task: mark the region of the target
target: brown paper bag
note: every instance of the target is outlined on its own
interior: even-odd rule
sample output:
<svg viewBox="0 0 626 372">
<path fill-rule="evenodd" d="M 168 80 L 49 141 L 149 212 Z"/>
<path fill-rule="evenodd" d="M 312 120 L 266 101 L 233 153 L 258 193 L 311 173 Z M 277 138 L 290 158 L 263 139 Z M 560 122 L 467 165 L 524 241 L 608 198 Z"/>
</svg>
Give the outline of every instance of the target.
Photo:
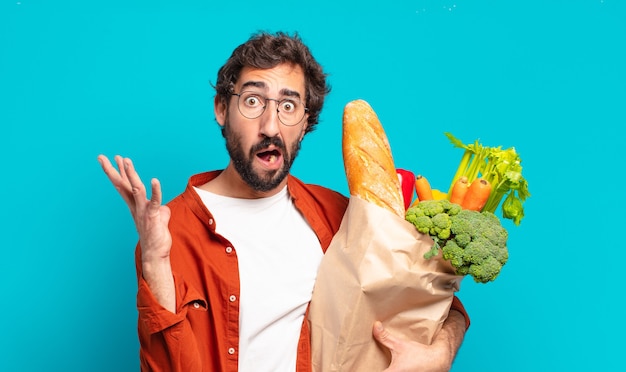
<svg viewBox="0 0 626 372">
<path fill-rule="evenodd" d="M 333 239 L 321 263 L 309 309 L 309 319 L 311 327 L 313 368 L 316 372 L 339 371 L 381 371 L 389 366 L 390 356 L 388 350 L 376 342 L 372 334 L 373 323 L 378 319 L 394 334 L 427 344 L 431 343 L 434 335 L 439 331 L 448 313 L 455 292 L 459 290 L 462 277 L 455 275 L 453 267 L 439 255 L 429 260 L 423 258 L 424 253 L 431 249 L 433 242 L 428 236 L 418 232 L 413 225 L 389 211 L 352 195 L 338 232 Z"/>
</svg>

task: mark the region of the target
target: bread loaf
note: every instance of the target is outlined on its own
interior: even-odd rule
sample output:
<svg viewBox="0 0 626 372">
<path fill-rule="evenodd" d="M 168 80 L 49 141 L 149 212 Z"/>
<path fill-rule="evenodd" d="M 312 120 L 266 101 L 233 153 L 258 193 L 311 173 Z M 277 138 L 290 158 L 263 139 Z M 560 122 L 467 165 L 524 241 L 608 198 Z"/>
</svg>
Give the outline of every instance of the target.
<svg viewBox="0 0 626 372">
<path fill-rule="evenodd" d="M 369 104 L 363 100 L 355 100 L 350 102 L 345 106 L 343 116 L 343 139 L 342 144 L 344 163 L 350 194 L 355 195 L 367 201 L 387 209 L 403 218 L 405 211 L 400 182 L 397 175 L 389 143 L 383 128 L 377 116 Z"/>
</svg>

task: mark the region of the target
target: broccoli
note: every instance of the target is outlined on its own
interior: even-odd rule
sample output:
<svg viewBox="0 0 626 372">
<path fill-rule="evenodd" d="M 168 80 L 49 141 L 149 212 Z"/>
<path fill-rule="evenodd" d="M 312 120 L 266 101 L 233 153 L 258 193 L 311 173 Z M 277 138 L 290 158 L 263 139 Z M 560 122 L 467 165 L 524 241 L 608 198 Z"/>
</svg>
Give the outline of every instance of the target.
<svg viewBox="0 0 626 372">
<path fill-rule="evenodd" d="M 460 267 L 464 265 L 464 249 L 457 244 L 452 238 L 446 242 L 442 249 L 443 258 L 450 261 L 455 268 Z"/>
<path fill-rule="evenodd" d="M 406 216 L 407 221 L 411 222 L 416 227 L 418 231 L 425 234 L 429 234 L 430 229 L 433 227 L 433 223 L 430 217 L 424 215 L 420 215 L 407 213 Z"/>
<path fill-rule="evenodd" d="M 475 281 L 485 283 L 493 280 L 499 273 L 501 271 L 502 265 L 497 259 L 492 256 L 488 256 L 481 264 L 473 264 L 469 266 L 468 270 L 468 274 L 474 277 Z"/>
<path fill-rule="evenodd" d="M 431 235 L 436 234 L 439 239 L 449 239 L 450 235 L 451 220 L 449 215 L 445 213 L 439 213 L 434 216 L 430 219 L 433 225 Z"/>
<path fill-rule="evenodd" d="M 430 251 L 424 254 L 424 259 L 429 259 L 437 255 L 441 250 L 443 259 L 448 260 L 456 270 L 456 275 L 471 275 L 476 282 L 486 283 L 495 279 L 508 259 L 508 251 L 506 245 L 508 237 L 507 231 L 501 224 L 499 219 L 491 212 L 480 212 L 461 209 L 459 205 L 445 200 L 435 200 L 421 201 L 407 210 L 406 220 L 413 224 L 419 232 L 430 236 L 433 240 L 434 244 Z"/>
<path fill-rule="evenodd" d="M 418 203 L 419 205 L 418 209 L 423 212 L 423 214 L 429 217 L 432 217 L 436 215 L 445 211 L 443 205 L 437 201 L 435 200 L 429 200 Z"/>
</svg>

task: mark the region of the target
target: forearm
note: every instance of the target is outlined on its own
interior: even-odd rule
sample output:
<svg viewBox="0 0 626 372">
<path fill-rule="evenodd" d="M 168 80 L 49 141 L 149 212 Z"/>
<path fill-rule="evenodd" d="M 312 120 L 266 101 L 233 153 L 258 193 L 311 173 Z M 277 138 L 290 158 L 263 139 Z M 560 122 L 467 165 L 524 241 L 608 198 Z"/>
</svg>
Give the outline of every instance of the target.
<svg viewBox="0 0 626 372">
<path fill-rule="evenodd" d="M 442 350 L 449 350 L 449 366 L 450 368 L 462 343 L 466 330 L 466 321 L 464 315 L 457 310 L 451 309 L 447 318 L 444 322 L 441 330 L 437 335 L 433 343 L 442 345 Z"/>
<path fill-rule="evenodd" d="M 175 286 L 169 258 L 149 261 L 142 261 L 142 275 L 154 297 L 159 303 L 163 307 L 173 313 L 176 313 L 176 301 Z"/>
</svg>

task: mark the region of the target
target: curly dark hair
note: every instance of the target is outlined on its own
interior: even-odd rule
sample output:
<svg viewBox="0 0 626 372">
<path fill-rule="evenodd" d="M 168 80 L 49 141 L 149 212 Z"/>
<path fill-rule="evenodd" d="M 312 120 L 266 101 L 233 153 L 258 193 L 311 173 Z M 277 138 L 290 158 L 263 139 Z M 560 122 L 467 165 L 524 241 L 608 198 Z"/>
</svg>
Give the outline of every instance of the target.
<svg viewBox="0 0 626 372">
<path fill-rule="evenodd" d="M 326 81 L 327 75 L 297 33 L 290 35 L 284 32 L 269 33 L 262 31 L 254 34 L 247 41 L 236 48 L 226 62 L 219 70 L 215 87 L 217 95 L 226 103 L 231 96 L 233 88 L 239 77 L 242 69 L 247 66 L 262 69 L 269 69 L 283 63 L 292 63 L 300 66 L 304 72 L 306 95 L 304 102 L 309 111 L 308 124 L 304 133 L 312 132 L 318 122 L 320 113 L 322 109 L 325 97 L 330 91 L 330 87 Z"/>
</svg>

